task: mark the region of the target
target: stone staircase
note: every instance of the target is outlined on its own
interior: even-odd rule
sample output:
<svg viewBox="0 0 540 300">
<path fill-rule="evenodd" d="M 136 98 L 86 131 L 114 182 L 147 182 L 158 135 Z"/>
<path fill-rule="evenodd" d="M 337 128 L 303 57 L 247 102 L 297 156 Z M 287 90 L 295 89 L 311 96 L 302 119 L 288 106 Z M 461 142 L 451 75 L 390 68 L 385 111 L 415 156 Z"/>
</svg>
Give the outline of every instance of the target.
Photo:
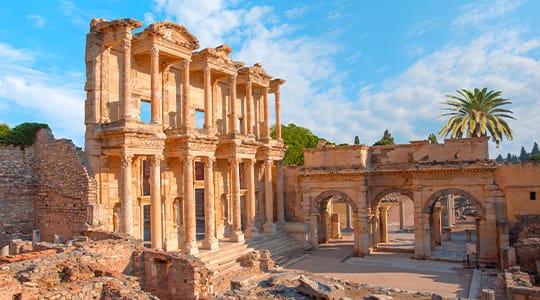
<svg viewBox="0 0 540 300">
<path fill-rule="evenodd" d="M 214 271 L 214 276 L 212 280 L 216 290 L 218 290 L 230 288 L 230 279 L 247 274 L 247 268 L 242 268 L 239 262 L 237 262 L 238 258 L 252 251 L 269 250 L 272 258 L 278 265 L 282 265 L 291 259 L 300 255 L 304 251 L 302 245 L 284 232 L 280 232 L 274 235 L 262 234 L 257 238 L 247 240 L 241 243 L 234 242 L 224 239 L 219 241 L 219 249 L 213 251 L 205 250 L 199 250 L 199 257 L 207 266 L 210 270 Z"/>
</svg>

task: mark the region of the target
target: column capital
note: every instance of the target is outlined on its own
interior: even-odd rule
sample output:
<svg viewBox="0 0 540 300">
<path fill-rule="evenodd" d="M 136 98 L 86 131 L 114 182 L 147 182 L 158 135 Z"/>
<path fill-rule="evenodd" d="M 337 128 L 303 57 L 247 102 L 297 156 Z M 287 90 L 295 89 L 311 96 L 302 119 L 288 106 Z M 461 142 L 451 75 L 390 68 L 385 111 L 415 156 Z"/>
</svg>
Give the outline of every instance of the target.
<svg viewBox="0 0 540 300">
<path fill-rule="evenodd" d="M 129 39 L 123 39 L 122 42 L 122 47 L 123 49 L 127 49 L 131 48 L 131 40 Z"/>
<path fill-rule="evenodd" d="M 257 160 L 254 158 L 244 158 L 243 161 L 251 165 L 255 164 Z"/>
<path fill-rule="evenodd" d="M 121 156 L 121 164 L 122 168 L 127 168 L 125 167 L 131 166 L 134 155 L 133 154 L 129 154 L 123 153 Z"/>
<path fill-rule="evenodd" d="M 158 57 L 159 55 L 160 50 L 159 49 L 159 48 L 154 46 L 152 47 L 150 52 L 152 57 Z"/>
<path fill-rule="evenodd" d="M 241 159 L 236 157 L 232 158 L 230 158 L 228 159 L 229 163 L 234 164 L 232 163 L 239 164 L 241 161 Z"/>
<path fill-rule="evenodd" d="M 203 158 L 203 162 L 205 163 L 205 166 L 209 165 L 213 165 L 215 163 L 216 159 L 215 157 L 210 157 L 208 156 Z"/>
<path fill-rule="evenodd" d="M 183 59 L 181 63 L 184 68 L 188 67 L 188 69 L 191 62 L 191 59 L 186 58 L 184 59 Z"/>
<path fill-rule="evenodd" d="M 205 75 L 210 75 L 211 69 L 209 65 L 210 64 L 205 64 L 203 68 L 203 73 L 204 71 Z"/>
</svg>

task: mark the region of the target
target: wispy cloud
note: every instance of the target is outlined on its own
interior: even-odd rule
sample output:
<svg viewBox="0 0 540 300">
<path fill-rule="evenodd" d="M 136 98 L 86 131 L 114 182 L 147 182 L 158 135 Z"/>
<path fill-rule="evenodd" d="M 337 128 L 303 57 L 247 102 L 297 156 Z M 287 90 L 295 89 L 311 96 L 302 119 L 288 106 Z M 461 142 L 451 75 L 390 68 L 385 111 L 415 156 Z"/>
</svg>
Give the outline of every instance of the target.
<svg viewBox="0 0 540 300">
<path fill-rule="evenodd" d="M 520 0 L 496 0 L 494 1 L 483 1 L 475 2 L 462 6 L 459 11 L 460 16 L 453 21 L 454 28 L 458 30 L 462 30 L 466 28 L 476 28 L 480 26 L 484 26 L 487 22 L 501 17 L 519 7 L 524 3 Z"/>
<path fill-rule="evenodd" d="M 29 15 L 27 15 L 27 19 L 34 23 L 35 26 L 38 27 L 42 27 L 44 26 L 46 22 L 46 18 L 42 16 L 33 14 Z"/>
</svg>

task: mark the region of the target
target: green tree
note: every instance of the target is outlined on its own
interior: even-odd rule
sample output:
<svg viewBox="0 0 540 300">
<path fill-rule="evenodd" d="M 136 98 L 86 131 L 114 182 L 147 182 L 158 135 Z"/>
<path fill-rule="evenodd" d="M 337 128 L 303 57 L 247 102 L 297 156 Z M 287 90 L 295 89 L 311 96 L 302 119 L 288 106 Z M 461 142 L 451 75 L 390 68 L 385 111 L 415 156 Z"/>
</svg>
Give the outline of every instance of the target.
<svg viewBox="0 0 540 300">
<path fill-rule="evenodd" d="M 535 142 L 531 151 L 531 156 L 536 155 L 540 155 L 540 150 L 538 144 Z"/>
<path fill-rule="evenodd" d="M 526 151 L 524 147 L 522 146 L 519 157 L 519 160 L 522 162 L 528 161 L 529 159 L 529 155 Z"/>
<path fill-rule="evenodd" d="M 30 146 L 34 144 L 37 131 L 42 128 L 50 129 L 47 124 L 39 123 L 30 123 L 26 122 L 18 125 L 9 131 L 9 134 L 5 138 L 5 143 L 9 145 L 19 146 L 23 149 L 28 146 Z"/>
<path fill-rule="evenodd" d="M 504 162 L 504 160 L 501 154 L 499 154 L 495 160 L 497 162 Z"/>
<path fill-rule="evenodd" d="M 373 144 L 373 146 L 388 145 L 394 145 L 394 138 L 390 133 L 388 129 L 386 129 L 383 134 L 382 138 L 380 140 Z"/>
<path fill-rule="evenodd" d="M 354 141 L 354 145 L 356 145 L 360 144 L 360 141 L 358 136 L 355 136 Z"/>
<path fill-rule="evenodd" d="M 508 153 L 505 160 L 507 162 L 512 162 L 512 157 L 511 153 Z"/>
<path fill-rule="evenodd" d="M 320 138 L 313 134 L 309 129 L 290 123 L 286 126 L 281 125 L 282 138 L 287 148 L 286 152 L 285 150 L 284 163 L 286 165 L 304 165 L 304 157 L 303 148 L 315 148 L 317 145 Z M 272 126 L 271 131 L 271 136 L 275 139 L 275 126 Z"/>
<path fill-rule="evenodd" d="M 449 112 L 440 115 L 439 119 L 447 116 L 451 117 L 438 133 L 441 137 L 450 135 L 453 138 L 488 136 L 488 131 L 498 148 L 503 136 L 512 141 L 512 130 L 505 119 L 516 119 L 511 115 L 513 112 L 502 107 L 511 103 L 509 100 L 501 97 L 501 91 L 495 91 L 476 88 L 472 91 L 464 89 L 456 91 L 460 96 L 446 95 L 449 99 L 441 103 L 450 106 L 442 109 Z"/>
<path fill-rule="evenodd" d="M 4 145 L 7 143 L 6 140 L 7 136 L 9 135 L 10 129 L 8 125 L 4 123 L 0 123 L 0 145 Z"/>
<path fill-rule="evenodd" d="M 428 142 L 429 140 L 430 144 L 439 144 L 439 143 L 435 134 L 433 133 L 431 133 L 428 137 Z"/>
</svg>

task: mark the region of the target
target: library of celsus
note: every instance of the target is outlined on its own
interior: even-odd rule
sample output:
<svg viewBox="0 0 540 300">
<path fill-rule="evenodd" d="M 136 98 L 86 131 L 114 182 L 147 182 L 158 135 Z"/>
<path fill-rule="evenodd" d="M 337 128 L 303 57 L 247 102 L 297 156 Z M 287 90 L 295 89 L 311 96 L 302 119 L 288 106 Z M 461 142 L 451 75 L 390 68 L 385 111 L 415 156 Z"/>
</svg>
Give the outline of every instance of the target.
<svg viewBox="0 0 540 300">
<path fill-rule="evenodd" d="M 199 41 L 182 26 L 169 22 L 154 23 L 137 34 L 131 32 L 142 25 L 132 18 L 112 21 L 93 20 L 87 39 L 86 129 L 86 152 L 97 182 L 98 206 L 93 208 L 96 221 L 107 225 L 109 230 L 126 233 L 151 243 L 152 248 L 171 250 L 183 249 L 192 254 L 198 253 L 197 241 L 202 240 L 203 249 L 216 249 L 218 238 L 229 237 L 235 241 L 256 237 L 260 231 L 274 234 L 277 225 L 283 222 L 283 196 L 281 161 L 284 151 L 278 125 L 275 140 L 270 135 L 270 124 L 280 124 L 280 86 L 286 81 L 269 76 L 259 63 L 249 67 L 230 58 L 231 49 L 227 45 L 195 51 L 199 46 Z M 271 109 L 276 118 L 270 121 Z"/>
</svg>

